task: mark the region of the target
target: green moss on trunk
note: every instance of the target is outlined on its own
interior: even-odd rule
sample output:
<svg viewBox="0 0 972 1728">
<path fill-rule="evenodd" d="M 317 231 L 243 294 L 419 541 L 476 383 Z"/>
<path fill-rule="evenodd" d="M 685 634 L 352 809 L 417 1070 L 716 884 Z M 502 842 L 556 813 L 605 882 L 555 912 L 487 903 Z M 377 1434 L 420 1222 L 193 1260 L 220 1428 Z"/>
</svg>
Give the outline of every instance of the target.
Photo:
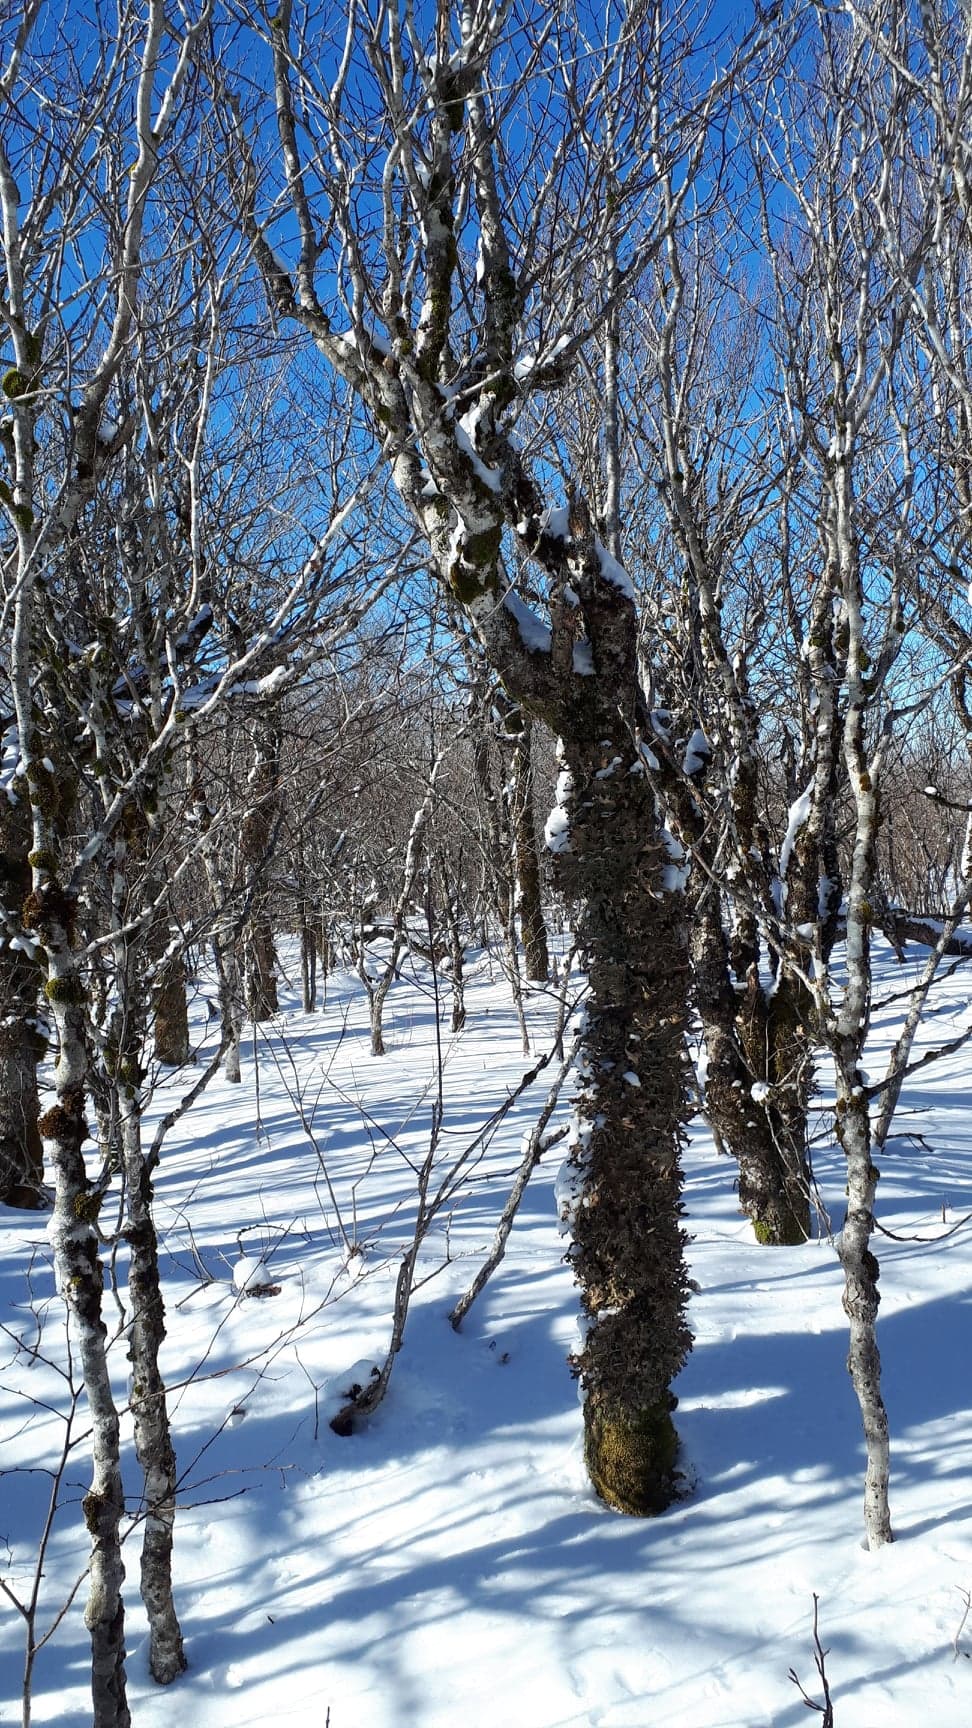
<svg viewBox="0 0 972 1728">
<path fill-rule="evenodd" d="M 590 1396 L 585 1407 L 585 1459 L 590 1479 L 600 1498 L 616 1510 L 634 1516 L 656 1515 L 670 1505 L 678 1493 L 676 1469 L 679 1445 L 671 1411 L 676 1401 L 671 1396 L 648 1408 L 637 1410 L 613 1408 Z"/>
</svg>

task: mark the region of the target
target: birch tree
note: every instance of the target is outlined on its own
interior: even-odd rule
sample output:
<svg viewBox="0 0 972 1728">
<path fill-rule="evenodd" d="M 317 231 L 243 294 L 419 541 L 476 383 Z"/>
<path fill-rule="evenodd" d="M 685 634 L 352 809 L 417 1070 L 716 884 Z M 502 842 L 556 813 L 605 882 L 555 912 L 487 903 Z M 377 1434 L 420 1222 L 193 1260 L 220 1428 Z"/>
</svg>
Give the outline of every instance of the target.
<svg viewBox="0 0 972 1728">
<path fill-rule="evenodd" d="M 144 25 L 120 19 L 117 52 L 110 52 L 107 37 L 92 41 L 90 66 L 69 69 L 50 48 L 34 53 L 40 6 L 33 4 L 7 38 L 1 82 L 5 107 L 0 138 L 0 184 L 5 274 L 3 319 L 12 357 L 1 386 L 9 408 L 4 444 L 9 469 L 0 494 L 14 544 L 5 568 L 5 602 L 11 620 L 8 655 L 18 746 L 6 794 L 29 811 L 31 887 L 21 906 L 7 904 L 8 917 L 24 924 L 41 960 L 57 1049 L 54 1077 L 56 1099 L 38 1123 L 56 1188 L 50 1236 L 60 1288 L 70 1311 L 92 1422 L 92 1481 L 83 1503 L 92 1543 L 86 1622 L 92 1637 L 92 1688 L 95 1723 L 125 1726 L 129 1720 L 125 1686 L 120 1525 L 124 1503 L 119 1457 L 118 1417 L 108 1370 L 96 1220 L 98 1205 L 85 1169 L 85 989 L 75 946 L 78 887 L 63 867 L 65 786 L 44 737 L 44 713 L 35 700 L 36 650 L 45 596 L 41 583 L 53 557 L 69 540 L 95 484 L 102 444 L 115 436 L 106 425 L 108 402 L 132 329 L 149 200 L 163 145 L 175 121 L 206 12 L 186 24 L 174 43 L 160 6 L 149 5 Z M 74 244 L 84 223 L 81 162 L 92 184 L 101 183 L 117 221 L 108 236 L 110 302 L 107 318 L 78 338 L 77 314 L 62 306 L 65 232 Z M 68 435 L 63 480 L 38 461 L 52 405 Z M 117 126 L 136 151 L 123 185 L 109 135 Z M 69 133 L 62 104 L 69 90 L 74 99 Z M 121 809 L 108 810 L 109 832 Z"/>
<path fill-rule="evenodd" d="M 331 551 L 372 480 L 349 453 L 350 493 L 299 520 L 261 490 L 249 516 L 236 518 L 229 560 L 215 494 L 233 468 L 233 452 L 211 448 L 258 406 L 238 371 L 232 416 L 214 411 L 232 346 L 225 296 L 233 274 L 232 245 L 221 250 L 215 216 L 184 248 L 187 184 L 205 199 L 207 139 L 194 104 L 196 55 L 211 18 L 205 3 L 174 27 L 161 5 L 149 4 L 143 16 L 124 11 L 86 38 L 79 62 L 39 5 L 30 6 L 4 40 L 0 163 L 4 290 L 0 314 L 12 359 L 0 384 L 8 411 L 0 435 L 7 470 L 0 491 L 5 520 L 2 635 L 13 717 L 4 734 L 2 797 L 29 836 L 27 892 L 15 871 L 4 880 L 4 933 L 37 963 L 52 1025 L 54 1099 L 38 1124 L 56 1195 L 49 1233 L 58 1285 L 67 1306 L 91 1415 L 92 1480 L 82 1506 L 91 1546 L 86 1622 L 92 1638 L 92 1687 L 96 1728 L 127 1724 L 121 1531 L 125 1503 L 102 1298 L 99 1213 L 111 1171 L 93 1172 L 86 1157 L 92 1045 L 115 1049 L 111 1077 L 127 1184 L 134 1428 L 144 1487 L 142 1586 L 150 1627 L 150 1664 L 157 1680 L 171 1681 L 184 1665 L 169 1576 L 175 1473 L 159 1357 L 164 1325 L 151 1206 L 151 1166 L 139 1137 L 144 1094 L 145 945 L 192 860 L 191 846 L 160 890 L 139 855 L 186 741 L 244 693 L 252 700 L 278 685 L 283 657 L 296 668 L 298 623 L 320 623 L 325 641 L 344 635 L 383 592 L 380 574 L 358 589 L 353 562 L 331 577 Z M 117 974 L 117 1024 L 100 1024 L 91 989 L 95 958 Z M 244 577 L 255 546 L 257 503 L 268 509 L 257 573 L 260 609 L 248 608 Z M 235 447 L 260 448 L 260 414 Z M 218 575 L 236 573 L 231 603 Z"/>
<path fill-rule="evenodd" d="M 817 43 L 800 47 L 813 60 L 807 100 L 796 104 L 781 88 L 771 94 L 773 144 L 761 120 L 758 135 L 767 167 L 764 232 L 777 290 L 776 342 L 785 401 L 814 498 L 820 574 L 806 609 L 802 652 L 824 753 L 835 727 L 850 806 L 846 896 L 846 981 L 841 989 L 824 946 L 822 919 L 815 925 L 802 970 L 835 1071 L 837 1133 L 846 1158 L 848 1205 L 838 1240 L 850 1337 L 849 1368 L 861 1411 L 867 1456 L 864 1506 L 867 1543 L 873 1549 L 890 1540 L 888 1416 L 882 1397 L 877 1330 L 879 1267 L 871 1245 L 879 1171 L 873 1159 L 875 1128 L 863 1059 L 870 1017 L 874 904 L 878 890 L 877 845 L 908 650 L 908 598 L 925 565 L 924 478 L 916 461 L 915 430 L 923 414 L 920 389 L 904 357 L 911 326 L 910 292 L 928 266 L 933 212 L 900 171 L 913 118 L 907 82 L 852 22 L 821 18 Z M 830 797 L 829 772 L 815 775 L 791 828 L 819 818 L 822 797 Z M 789 209 L 783 221 L 769 180 L 788 189 Z M 894 233 L 894 256 L 885 242 Z"/>
</svg>

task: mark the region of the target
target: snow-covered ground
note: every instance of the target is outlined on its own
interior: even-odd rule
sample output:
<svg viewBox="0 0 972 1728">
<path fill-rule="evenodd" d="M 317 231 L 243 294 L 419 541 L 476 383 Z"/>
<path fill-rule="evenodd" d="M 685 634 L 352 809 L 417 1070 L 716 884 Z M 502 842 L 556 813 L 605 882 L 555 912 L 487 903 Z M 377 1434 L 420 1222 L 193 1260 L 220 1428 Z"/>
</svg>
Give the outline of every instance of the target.
<svg viewBox="0 0 972 1728">
<path fill-rule="evenodd" d="M 531 1182 L 506 1260 L 456 1335 L 445 1317 L 482 1258 L 547 1080 L 542 1077 L 477 1155 L 427 1243 L 408 1327 L 385 1404 L 362 1432 L 342 1440 L 327 1425 L 350 1382 L 383 1358 L 399 1256 L 409 1240 L 434 1094 L 434 1004 L 422 969 L 388 998 L 388 1057 L 370 1058 L 360 985 L 345 975 L 330 980 L 326 1010 L 305 1018 L 289 992 L 278 1025 L 260 1033 L 258 1097 L 251 1048 L 240 1088 L 215 1084 L 169 1138 L 156 1185 L 169 1319 L 165 1360 L 182 1482 L 176 1579 L 191 1668 L 167 1693 L 148 1679 L 134 1532 L 128 1578 L 130 1700 L 135 1728 L 264 1728 L 568 1728 L 793 1728 L 812 1719 L 787 1671 L 820 1699 L 810 1634 L 815 1592 L 838 1728 L 964 1728 L 972 1718 L 972 1620 L 953 1649 L 972 1579 L 972 1223 L 937 1241 L 972 1208 L 972 1124 L 967 1049 L 914 1077 L 882 1167 L 880 1222 L 905 1240 L 882 1239 L 882 1350 L 894 1439 L 893 1510 L 899 1541 L 876 1555 L 861 1551 L 862 1446 L 845 1360 L 839 1269 L 829 1240 L 777 1252 L 756 1247 L 735 1203 L 732 1168 L 695 1123 L 686 1159 L 696 1347 L 678 1386 L 687 1498 L 657 1521 L 631 1521 L 607 1511 L 587 1489 L 580 1453 L 580 1410 L 564 1358 L 576 1337 L 576 1301 L 553 1208 L 556 1148 Z M 0 1209 L 0 1573 L 27 1594 L 53 1466 L 63 1441 L 67 1354 L 41 1220 Z M 445 1119 L 439 1169 L 468 1146 L 525 1068 L 506 987 L 481 958 L 470 987 L 468 1030 L 443 1042 Z M 36 1661 L 34 1720 L 78 1728 L 90 1722 L 82 1588 Z M 79 1501 L 87 1484 L 82 1403 L 42 1585 L 39 1629 L 54 1620 L 85 1562 Z M 0 1601 L 0 1722 L 19 1722 L 23 1626 L 10 1604 Z M 960 970 L 937 990 L 925 1042 L 942 1043 L 968 1020 L 972 972 Z M 822 1107 L 815 1167 L 834 1228 L 839 1226 L 844 1180 Z M 872 1075 L 902 1011 L 900 1000 L 876 1011 Z M 538 1051 L 547 1039 L 552 1004 L 534 996 L 529 1011 Z M 881 993 L 902 991 L 909 973 L 886 961 Z M 121 1400 L 127 1371 L 123 1340 L 115 1346 Z M 278 1294 L 248 1295 L 254 1276 Z"/>
</svg>

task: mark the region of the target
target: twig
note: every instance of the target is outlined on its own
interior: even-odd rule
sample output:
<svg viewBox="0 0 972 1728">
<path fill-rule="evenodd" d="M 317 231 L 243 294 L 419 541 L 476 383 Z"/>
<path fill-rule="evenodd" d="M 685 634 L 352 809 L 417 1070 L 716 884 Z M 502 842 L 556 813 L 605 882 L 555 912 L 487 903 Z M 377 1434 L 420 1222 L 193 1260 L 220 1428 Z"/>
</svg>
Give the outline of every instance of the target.
<svg viewBox="0 0 972 1728">
<path fill-rule="evenodd" d="M 952 1236 L 972 1220 L 972 1212 L 965 1215 L 947 1230 L 936 1236 L 929 1238 L 913 1235 L 905 1235 L 897 1234 L 881 1224 L 877 1217 L 873 1219 L 874 1227 L 884 1236 L 894 1241 L 915 1243 L 923 1245 L 936 1245 Z"/>
<path fill-rule="evenodd" d="M 788 1671 L 788 1677 L 796 1685 L 807 1708 L 822 1716 L 822 1728 L 835 1728 L 834 1710 L 827 1677 L 825 1663 L 829 1651 L 823 1649 L 818 1632 L 818 1596 L 813 1592 L 813 1636 L 815 1665 L 823 1690 L 824 1701 L 822 1705 L 813 1700 L 803 1686 L 795 1670 L 791 1667 Z"/>
<path fill-rule="evenodd" d="M 559 1101 L 561 1089 L 576 1057 L 580 1039 L 575 1039 L 561 1065 L 548 1093 L 539 1116 L 525 1143 L 523 1157 L 496 1231 L 490 1251 L 472 1281 L 456 1303 L 449 1316 L 453 1329 L 458 1331 L 470 1308 L 503 1258 L 508 1238 L 531 1176 L 546 1151 L 563 1137 L 564 1130 L 547 1137 L 545 1131 Z"/>
</svg>

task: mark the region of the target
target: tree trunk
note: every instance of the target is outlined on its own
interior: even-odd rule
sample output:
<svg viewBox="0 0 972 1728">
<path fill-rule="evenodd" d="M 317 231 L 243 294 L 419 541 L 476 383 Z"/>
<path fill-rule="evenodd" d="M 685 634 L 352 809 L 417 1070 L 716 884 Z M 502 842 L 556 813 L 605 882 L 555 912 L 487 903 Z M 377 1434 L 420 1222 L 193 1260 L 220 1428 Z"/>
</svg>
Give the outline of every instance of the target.
<svg viewBox="0 0 972 1728">
<path fill-rule="evenodd" d="M 275 950 L 269 893 L 265 884 L 265 878 L 275 843 L 279 812 L 279 740 L 273 727 L 265 725 L 259 729 L 254 762 L 248 778 L 251 802 L 243 820 L 240 837 L 240 860 L 251 896 L 251 911 L 244 945 L 247 1008 L 252 1019 L 258 1022 L 271 1018 L 278 1010 Z"/>
<path fill-rule="evenodd" d="M 149 1666 L 155 1680 L 166 1685 L 185 1669 L 182 1637 L 172 1595 L 171 1560 L 176 1488 L 176 1468 L 164 1388 L 158 1358 L 165 1330 L 150 1173 L 141 1145 L 143 1056 L 146 1039 L 146 975 L 164 923 L 157 919 L 144 940 L 125 931 L 133 836 L 137 840 L 136 860 L 146 833 L 136 811 L 115 832 L 111 907 L 113 926 L 113 1011 L 106 1048 L 112 1053 L 107 1077 L 114 1099 L 127 1207 L 124 1235 L 129 1247 L 128 1287 L 130 1310 L 128 1333 L 131 1380 L 130 1402 L 136 1455 L 143 1477 L 141 1591 L 150 1631 Z M 185 978 L 182 956 L 168 961 L 164 970 Z M 142 878 L 150 902 L 156 898 L 154 884 Z"/>
<path fill-rule="evenodd" d="M 0 1203 L 24 1209 L 37 1209 L 43 1205 L 43 1150 L 37 1124 L 39 1111 L 37 1068 L 46 1046 L 37 1020 L 40 979 L 37 963 L 22 946 L 15 947 L 0 933 Z M 31 887 L 31 873 L 27 858 L 30 847 L 30 811 L 24 799 L 11 800 L 0 787 L 0 893 L 15 923 L 19 923 L 22 907 Z"/>
<path fill-rule="evenodd" d="M 141 1141 L 142 1050 L 146 1032 L 144 1013 L 145 994 L 140 954 L 119 931 L 113 946 L 115 965 L 115 1061 L 113 1077 L 127 1207 L 124 1235 L 129 1247 L 128 1289 L 130 1302 L 129 1357 L 131 1365 L 131 1408 L 135 1449 L 144 1484 L 140 1590 L 150 1632 L 149 1665 L 154 1679 L 164 1685 L 172 1681 L 186 1666 L 181 1632 L 172 1595 L 171 1562 L 176 1486 L 176 1467 L 165 1394 L 158 1358 L 165 1331 L 156 1231 L 152 1210 L 152 1184 Z M 118 836 L 115 848 L 116 874 L 123 886 L 127 862 L 125 842 Z"/>
<path fill-rule="evenodd" d="M 674 774 L 669 756 L 659 766 L 666 801 L 681 839 L 696 860 L 691 944 L 693 997 L 702 1026 L 706 1052 L 705 1109 L 716 1136 L 739 1166 L 739 1203 L 760 1243 L 776 1247 L 806 1242 L 811 1232 L 810 1177 L 808 1154 L 808 1108 L 813 1072 L 813 1002 L 784 971 L 767 991 L 760 977 L 759 925 L 745 896 L 741 906 L 732 906 L 731 929 L 726 934 L 717 827 L 705 821 L 699 802 L 687 791 L 686 776 Z M 758 845 L 754 774 L 741 755 L 732 795 L 736 847 L 747 854 L 752 900 L 756 900 L 756 863 L 766 870 L 765 845 Z M 700 778 L 707 765 L 702 761 L 694 772 Z"/>
<path fill-rule="evenodd" d="M 232 937 L 225 941 L 217 931 L 213 941 L 213 952 L 217 975 L 222 1031 L 226 1046 L 224 1062 L 224 1078 L 231 1084 L 241 1084 L 240 1054 L 243 1018 L 242 992 L 235 943 Z"/>
<path fill-rule="evenodd" d="M 278 1012 L 279 1004 L 276 975 L 276 957 L 273 933 L 268 911 L 264 908 L 254 915 L 247 933 L 245 946 L 246 994 L 248 1012 L 252 1020 L 261 1022 L 271 1018 Z"/>
<path fill-rule="evenodd" d="M 549 977 L 549 959 L 547 937 L 542 907 L 541 882 L 534 811 L 532 756 L 532 721 L 522 708 L 516 708 L 520 725 L 514 739 L 509 781 L 509 824 L 512 842 L 517 898 L 517 909 L 523 946 L 526 978 L 531 982 L 547 982 Z"/>
<path fill-rule="evenodd" d="M 451 1030 L 454 1034 L 464 1029 L 466 1022 L 466 1008 L 464 986 L 464 948 L 458 894 L 453 885 L 446 863 L 442 859 L 439 869 L 443 900 L 443 908 L 449 946 L 451 995 L 452 999 Z"/>
<path fill-rule="evenodd" d="M 383 1011 L 386 998 L 397 966 L 398 951 L 397 944 L 393 949 L 392 957 L 378 981 L 369 990 L 370 1027 L 371 1033 L 371 1053 L 374 1058 L 387 1054 L 383 1034 Z"/>
<path fill-rule="evenodd" d="M 664 836 L 646 774 L 650 725 L 638 673 L 636 596 L 628 576 L 596 538 L 587 502 L 570 486 L 565 510 L 551 511 L 544 498 L 541 464 L 535 477 L 513 435 L 519 418 L 522 291 L 504 223 L 507 205 L 488 93 L 493 40 L 454 73 L 442 30 L 424 89 L 423 148 L 431 165 L 420 220 L 404 210 L 396 232 L 409 250 L 399 280 L 423 284 L 413 297 L 392 289 L 394 348 L 374 342 L 357 311 L 354 343 L 336 335 L 317 296 L 313 263 L 294 282 L 249 203 L 243 218 L 269 296 L 283 318 L 299 318 L 327 361 L 360 398 L 389 456 L 392 480 L 412 520 L 427 538 L 431 568 L 480 640 L 485 657 L 510 694 L 561 736 L 570 777 L 547 842 L 557 851 L 563 887 L 579 907 L 579 942 L 591 978 L 573 1167 L 579 1189 L 571 1254 L 592 1326 L 575 1364 L 584 1388 L 587 1458 L 592 1480 L 608 1502 L 631 1512 L 659 1511 L 677 1492 L 672 1382 L 690 1347 L 678 1163 L 686 1077 L 683 1047 L 688 971 L 683 902 L 667 890 Z M 286 4 L 272 38 L 277 119 L 285 135 L 294 215 L 310 260 L 318 242 L 303 180 L 292 82 L 295 56 Z M 458 363 L 469 384 L 459 425 L 452 386 L 468 316 L 453 328 L 458 234 L 474 208 L 480 226 L 482 313 L 474 366 Z M 544 618 L 520 578 L 520 560 L 543 570 Z M 381 115 L 404 151 L 413 151 L 412 121 L 397 110 Z M 394 67 L 404 35 L 396 24 L 380 40 Z M 352 213 L 337 213 L 357 256 Z M 464 126 L 468 148 L 459 153 L 454 140 Z M 612 220 L 596 241 L 600 258 Z"/>
<path fill-rule="evenodd" d="M 867 1547 L 873 1550 L 893 1540 L 889 1506 L 890 1453 L 888 1417 L 881 1389 L 881 1363 L 876 1327 L 880 1299 L 878 1263 L 869 1246 L 874 1226 L 874 1205 L 878 1172 L 872 1161 L 868 1107 L 858 1071 L 852 1057 L 850 1072 L 838 1076 L 837 1124 L 839 1137 L 846 1157 L 848 1204 L 838 1249 L 845 1280 L 843 1307 L 849 1323 L 848 1368 L 860 1408 L 866 1451 L 864 1511 Z"/>
<path fill-rule="evenodd" d="M 58 1283 L 69 1312 L 91 1417 L 92 1482 L 82 1501 L 83 1516 L 92 1540 L 85 1624 L 91 1636 L 94 1728 L 130 1728 L 124 1661 L 124 1610 L 121 1592 L 124 1574 L 119 1536 L 124 1503 L 119 1451 L 119 1423 L 111 1386 L 102 1313 L 103 1271 L 94 1223 L 101 1200 L 88 1181 L 82 1146 L 89 1133 L 85 1115 L 86 1055 L 83 984 L 69 943 L 74 906 L 51 879 L 28 898 L 29 925 L 42 937 L 47 959 L 47 995 L 52 1007 L 59 1052 L 54 1071 L 56 1102 L 41 1118 L 39 1125 L 55 1180 L 54 1211 L 49 1230 Z"/>
<path fill-rule="evenodd" d="M 677 1495 L 677 1444 L 671 1383 L 691 1348 L 681 1209 L 680 1139 L 684 1117 L 684 1032 L 688 966 L 681 896 L 664 891 L 667 855 L 653 798 L 629 734 L 615 725 L 615 739 L 604 740 L 605 715 L 595 743 L 576 737 L 562 741 L 569 779 L 563 781 L 561 801 L 567 822 L 558 842 L 557 873 L 564 892 L 578 905 L 577 937 L 590 985 L 578 1065 L 581 1079 L 570 1164 L 574 1178 L 571 1257 L 591 1323 L 583 1349 L 573 1359 L 585 1392 L 585 1453 L 591 1480 L 602 1498 L 621 1511 L 638 1514 L 660 1512 Z"/>
<path fill-rule="evenodd" d="M 691 943 L 693 988 L 706 1045 L 705 1107 L 716 1133 L 739 1166 L 739 1204 L 753 1225 L 758 1242 L 780 1247 L 805 1242 L 810 1234 L 809 1174 L 805 1162 L 806 1128 L 805 1092 L 802 1085 L 796 1104 L 788 1100 L 781 1063 L 778 1088 L 768 1078 L 779 1066 L 773 1043 L 784 1019 L 772 1020 L 758 978 L 741 1003 L 729 976 L 727 951 L 717 891 L 707 888 L 697 908 Z M 804 1099 L 802 1118 L 796 1105 Z"/>
<path fill-rule="evenodd" d="M 811 1028 L 814 1020 L 813 1005 L 803 985 L 783 965 L 770 992 L 752 970 L 739 1006 L 737 1025 L 749 1082 L 747 1129 L 756 1158 L 740 1150 L 740 1200 L 752 1220 L 757 1240 L 767 1245 L 796 1245 L 808 1239 L 811 1232 L 810 1177 L 808 1154 L 808 1114 L 814 1070 Z"/>
<path fill-rule="evenodd" d="M 526 1017 L 517 932 L 515 899 L 510 897 L 507 901 L 507 922 L 505 934 L 506 971 L 521 1037 L 522 1052 L 525 1056 L 530 1053 L 529 1030 Z"/>
<path fill-rule="evenodd" d="M 121 1132 L 128 1202 L 125 1236 L 130 1250 L 129 1289 L 132 1308 L 130 1346 L 132 1373 L 131 1409 L 133 1420 L 135 1449 L 144 1480 L 144 1528 L 141 1557 L 141 1593 L 150 1629 L 149 1666 L 154 1679 L 163 1685 L 172 1682 L 186 1667 L 182 1635 L 172 1593 L 172 1549 L 177 1475 L 165 1391 L 158 1358 L 165 1331 L 156 1234 L 152 1212 L 152 1186 L 142 1149 L 136 1077 L 133 1073 L 121 1081 Z"/>
<path fill-rule="evenodd" d="M 154 1053 L 157 1061 L 166 1066 L 185 1066 L 191 1057 L 185 964 L 181 954 L 168 960 L 160 968 L 155 995 Z M 162 936 L 168 937 L 168 929 L 163 925 Z"/>
<path fill-rule="evenodd" d="M 490 741 L 496 730 L 491 726 L 489 693 L 482 670 L 474 679 L 470 718 L 473 741 L 472 763 L 474 776 L 480 795 L 481 843 L 484 867 L 484 891 L 489 910 L 493 912 L 505 936 L 508 927 L 511 890 L 508 850 L 505 842 L 502 801 L 495 780 Z M 490 932 L 484 927 L 484 946 L 488 946 Z"/>
<path fill-rule="evenodd" d="M 525 971 L 528 981 L 546 983 L 549 978 L 549 953 L 542 905 L 540 872 L 535 831 L 532 770 L 527 763 L 529 752 L 529 732 L 526 742 L 517 748 L 514 770 L 514 783 L 511 819 L 515 848 L 520 925 L 524 951 Z"/>
<path fill-rule="evenodd" d="M 300 939 L 301 943 L 301 965 L 302 1009 L 305 1014 L 315 1011 L 317 988 L 316 982 L 317 958 L 316 930 L 308 918 L 305 906 L 301 913 Z"/>
</svg>

